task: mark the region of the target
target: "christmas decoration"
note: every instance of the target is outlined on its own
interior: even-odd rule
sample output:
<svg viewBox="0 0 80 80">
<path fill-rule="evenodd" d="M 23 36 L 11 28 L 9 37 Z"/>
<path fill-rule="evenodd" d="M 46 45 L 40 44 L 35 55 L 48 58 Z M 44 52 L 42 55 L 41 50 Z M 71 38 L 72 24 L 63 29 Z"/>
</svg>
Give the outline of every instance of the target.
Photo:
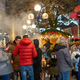
<svg viewBox="0 0 80 80">
<path fill-rule="evenodd" d="M 47 33 L 51 32 L 52 33 L 61 33 L 68 36 L 72 36 L 72 35 L 66 32 L 60 31 L 56 29 L 52 28 L 50 29 L 48 29 L 40 33 L 43 35 L 47 32 Z"/>
</svg>

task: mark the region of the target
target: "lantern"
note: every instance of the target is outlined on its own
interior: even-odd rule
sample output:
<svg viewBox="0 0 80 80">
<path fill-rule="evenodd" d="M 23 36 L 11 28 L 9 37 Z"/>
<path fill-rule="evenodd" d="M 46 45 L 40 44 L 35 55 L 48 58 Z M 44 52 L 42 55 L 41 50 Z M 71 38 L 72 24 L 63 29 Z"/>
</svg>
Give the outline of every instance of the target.
<svg viewBox="0 0 80 80">
<path fill-rule="evenodd" d="M 28 19 L 34 19 L 34 14 L 30 13 L 28 16 Z"/>
<path fill-rule="evenodd" d="M 43 19 L 48 19 L 48 14 L 47 13 L 43 13 L 42 16 Z"/>
<path fill-rule="evenodd" d="M 31 24 L 31 21 L 29 20 L 27 20 L 27 24 Z"/>
</svg>

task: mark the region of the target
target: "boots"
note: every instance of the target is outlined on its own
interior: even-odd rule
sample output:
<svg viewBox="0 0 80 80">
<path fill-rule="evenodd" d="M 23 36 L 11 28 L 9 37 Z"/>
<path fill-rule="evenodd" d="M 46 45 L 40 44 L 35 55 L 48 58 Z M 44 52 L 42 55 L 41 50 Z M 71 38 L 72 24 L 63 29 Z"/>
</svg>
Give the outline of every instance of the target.
<svg viewBox="0 0 80 80">
<path fill-rule="evenodd" d="M 58 80 L 59 76 L 58 78 L 58 75 L 53 76 L 57 79 L 55 80 Z"/>
<path fill-rule="evenodd" d="M 50 80 L 52 80 L 52 75 L 50 75 Z"/>
</svg>

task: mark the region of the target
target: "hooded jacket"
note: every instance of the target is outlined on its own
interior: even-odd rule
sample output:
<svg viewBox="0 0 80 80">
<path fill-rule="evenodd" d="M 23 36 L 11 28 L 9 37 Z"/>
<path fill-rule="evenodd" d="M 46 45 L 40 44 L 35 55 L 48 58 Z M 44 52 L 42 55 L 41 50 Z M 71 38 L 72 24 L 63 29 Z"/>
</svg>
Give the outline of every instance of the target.
<svg viewBox="0 0 80 80">
<path fill-rule="evenodd" d="M 33 58 L 37 57 L 37 54 L 36 49 L 34 45 L 30 39 L 28 38 L 24 38 L 19 42 L 21 43 L 17 44 L 17 47 L 16 45 L 14 52 L 13 50 L 13 55 L 16 56 L 19 54 L 19 58 L 20 66 L 31 65 L 33 65 Z"/>
<path fill-rule="evenodd" d="M 35 69 L 39 67 L 41 67 L 42 54 L 42 51 L 39 47 L 39 41 L 36 39 L 33 40 L 33 41 L 36 48 L 36 49 L 38 56 L 37 57 L 33 59 L 33 65 Z"/>
<path fill-rule="evenodd" d="M 7 54 L 7 52 L 5 52 L 3 48 L 0 47 L 0 76 L 3 75 L 1 76 L 10 74 L 14 71 L 13 70 L 11 62 L 11 54 Z M 7 80 L 7 79 L 6 78 L 6 80 Z"/>
<path fill-rule="evenodd" d="M 55 53 L 57 57 L 58 67 L 58 71 L 61 72 L 65 72 L 73 70 L 72 69 L 72 65 L 71 56 L 68 49 L 66 48 L 67 47 L 61 44 L 57 44 L 54 48 Z"/>
</svg>

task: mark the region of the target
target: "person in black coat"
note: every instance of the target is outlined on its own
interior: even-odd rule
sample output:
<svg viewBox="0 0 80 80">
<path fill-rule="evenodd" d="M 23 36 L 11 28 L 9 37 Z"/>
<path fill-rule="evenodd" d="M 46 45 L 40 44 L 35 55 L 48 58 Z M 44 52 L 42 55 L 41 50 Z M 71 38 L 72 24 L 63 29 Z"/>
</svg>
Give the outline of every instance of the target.
<svg viewBox="0 0 80 80">
<path fill-rule="evenodd" d="M 39 40 L 38 39 L 34 39 L 33 42 L 35 46 L 38 56 L 37 57 L 33 59 L 33 63 L 34 73 L 34 80 L 41 80 L 40 76 L 41 66 L 42 55 L 42 51 L 39 47 Z"/>
</svg>

